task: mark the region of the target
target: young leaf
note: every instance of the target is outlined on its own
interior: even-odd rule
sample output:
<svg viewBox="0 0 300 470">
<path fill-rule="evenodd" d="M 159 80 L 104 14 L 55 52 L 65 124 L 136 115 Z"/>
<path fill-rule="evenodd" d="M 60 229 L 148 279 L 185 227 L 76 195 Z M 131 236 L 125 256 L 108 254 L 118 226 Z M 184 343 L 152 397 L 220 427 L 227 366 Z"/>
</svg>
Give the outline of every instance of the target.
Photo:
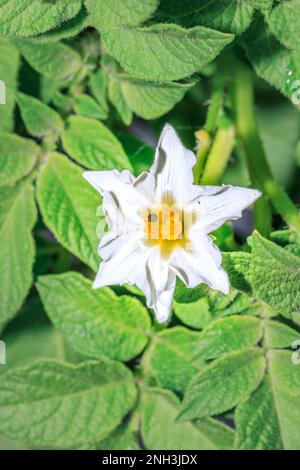
<svg viewBox="0 0 300 470">
<path fill-rule="evenodd" d="M 115 28 L 103 31 L 102 37 L 105 46 L 110 54 L 117 59 L 126 71 L 146 80 L 177 80 L 188 76 L 198 71 L 205 65 L 209 63 L 219 54 L 221 50 L 233 40 L 234 36 L 230 34 L 226 34 L 199 26 L 188 30 L 184 29 L 179 26 L 170 24 L 157 24 L 149 27 L 133 28 L 125 27 Z"/>
<path fill-rule="evenodd" d="M 87 168 L 95 170 L 107 170 L 116 168 L 121 169 L 125 168 L 131 170 L 132 168 L 127 156 L 121 144 L 111 131 L 102 123 L 98 121 L 78 116 L 71 116 L 66 129 L 62 135 L 62 142 L 64 150 L 75 160 Z"/>
<path fill-rule="evenodd" d="M 86 94 L 82 93 L 76 97 L 76 101 L 74 107 L 75 112 L 81 116 L 94 119 L 105 119 L 109 116 L 106 110 L 101 108 L 100 104 L 95 101 L 92 97 Z"/>
<path fill-rule="evenodd" d="M 191 27 L 199 25 L 204 26 L 229 33 L 240 34 L 247 29 L 251 22 L 254 9 L 253 4 L 253 0 L 243 0 L 242 2 L 229 0 L 188 0 L 184 2 L 184 6 L 176 0 L 164 0 L 160 5 L 155 15 L 159 22 L 174 22 L 185 27 Z"/>
<path fill-rule="evenodd" d="M 176 327 L 160 332 L 157 336 L 150 363 L 150 374 L 154 376 L 159 386 L 179 392 L 183 392 L 191 379 L 199 370 L 203 365 L 203 361 L 193 361 L 194 350 L 199 340 L 199 334 L 182 327 Z"/>
<path fill-rule="evenodd" d="M 237 407 L 235 413 L 235 417 L 237 429 L 235 435 L 235 449 L 240 450 L 279 450 L 283 448 L 280 432 L 280 428 L 276 411 L 276 406 L 269 378 L 267 376 L 258 388 L 252 393 L 248 399 Z"/>
<path fill-rule="evenodd" d="M 48 2 L 44 2 L 32 0 L 7 0 L 0 12 L 0 35 L 4 37 L 27 37 L 36 35 L 52 29 L 64 21 L 74 16 L 79 12 L 81 5 L 81 1 L 71 0 L 61 0 L 55 4 Z"/>
<path fill-rule="evenodd" d="M 91 282 L 79 274 L 70 272 L 60 275 L 51 275 L 39 277 L 37 287 L 48 315 L 56 327 L 66 336 L 73 348 L 82 354 L 97 358 L 105 357 L 122 361 L 130 360 L 139 354 L 147 344 L 148 336 L 151 326 L 149 317 L 145 308 L 137 299 L 127 296 L 117 297 L 110 288 L 92 289 Z"/>
<path fill-rule="evenodd" d="M 70 161 L 63 155 L 56 153 L 48 155 L 47 161 L 38 177 L 38 200 L 40 209 L 43 217 L 46 224 L 54 234 L 61 244 L 94 270 L 97 270 L 99 263 L 99 258 L 97 254 L 97 247 L 98 241 L 96 233 L 96 220 L 90 214 L 95 214 L 100 201 L 99 196 L 85 181 L 82 176 L 82 169 Z"/>
<path fill-rule="evenodd" d="M 221 413 L 232 408 L 241 402 L 254 390 L 255 390 L 263 378 L 265 370 L 265 362 L 262 350 L 257 348 L 251 348 L 229 353 L 207 366 L 194 376 L 189 384 L 185 394 L 179 418 L 181 421 L 191 419 L 205 417 Z"/>
<path fill-rule="evenodd" d="M 200 335 L 194 350 L 194 357 L 198 357 L 204 359 L 210 359 L 215 358 L 229 352 L 245 348 L 256 345 L 262 337 L 263 331 L 263 326 L 261 321 L 255 317 L 245 316 L 233 316 L 214 321 L 203 330 Z"/>
<path fill-rule="evenodd" d="M 136 397 L 136 389 L 130 371 L 120 363 L 108 362 L 86 362 L 76 366 L 52 360 L 41 360 L 23 368 L 15 368 L 2 376 L 3 382 L 0 392 L 0 431 L 11 438 L 19 439 L 34 446 L 44 447 L 49 446 L 63 448 L 74 447 L 89 441 L 96 441 L 105 437 L 115 428 L 119 425 L 122 419 L 134 405 Z"/>
<path fill-rule="evenodd" d="M 1 86 L 0 95 L 0 131 L 11 132 L 14 128 L 14 119 L 13 115 L 15 104 L 17 85 L 17 80 L 19 65 L 19 54 L 17 49 L 13 44 L 6 40 L 0 38 L 0 58 L 1 70 L 0 81 L 1 79 L 0 88 Z"/>
<path fill-rule="evenodd" d="M 268 352 L 268 359 L 270 379 L 274 396 L 277 414 L 281 432 L 281 436 L 285 450 L 296 450 L 300 448 L 300 437 L 299 433 L 300 425 L 300 411 L 299 407 L 300 393 L 300 366 L 292 363 L 292 354 L 288 351 L 279 351 L 273 350 Z"/>
<path fill-rule="evenodd" d="M 182 84 L 170 82 L 151 82 L 132 78 L 131 76 L 120 75 L 122 93 L 129 107 L 139 116 L 145 119 L 153 119 L 161 116 L 169 111 L 182 99 L 185 94 L 194 84 Z"/>
<path fill-rule="evenodd" d="M 133 114 L 122 92 L 121 85 L 119 81 L 112 78 L 109 82 L 109 89 L 108 87 L 109 98 L 111 102 L 117 110 L 120 117 L 124 123 L 127 127 L 132 122 Z"/>
<path fill-rule="evenodd" d="M 64 124 L 59 114 L 51 108 L 36 98 L 19 92 L 17 96 L 17 101 L 20 108 L 21 115 L 28 133 L 35 137 L 42 138 L 51 135 L 59 136 L 63 129 Z"/>
<path fill-rule="evenodd" d="M 14 316 L 20 307 L 24 299 L 28 292 L 32 282 L 32 269 L 35 251 L 34 244 L 31 232 L 36 220 L 36 212 L 33 189 L 29 183 L 20 181 L 15 187 L 2 187 L 0 190 L 0 257 L 1 261 L 0 266 L 0 296 L 1 300 L 0 313 L 0 324 L 5 322 Z"/>
<path fill-rule="evenodd" d="M 142 439 L 147 449 L 162 450 L 166 450 L 170 449 L 175 450 L 207 450 L 228 449 L 232 448 L 233 433 L 228 427 L 213 419 L 204 419 L 192 422 L 179 423 L 175 421 L 180 405 L 178 398 L 172 393 L 162 389 L 154 388 L 146 391 L 143 402 L 142 409 Z"/>
<path fill-rule="evenodd" d="M 199 299 L 194 302 L 188 303 L 180 303 L 174 302 L 173 308 L 176 316 L 186 325 L 196 329 L 203 329 L 212 321 L 213 317 L 210 311 L 210 307 L 208 299 L 205 297 Z"/>
<path fill-rule="evenodd" d="M 31 66 L 34 69 L 39 73 L 55 80 L 67 80 L 73 77 L 79 69 L 81 65 L 81 57 L 77 52 L 68 46 L 60 42 L 43 44 L 37 44 L 28 40 L 15 40 L 14 42 L 26 60 Z"/>
<path fill-rule="evenodd" d="M 251 238 L 252 253 L 251 258 L 250 274 L 251 284 L 255 295 L 270 305 L 277 311 L 284 313 L 285 315 L 289 315 L 294 311 L 300 311 L 300 260 L 297 256 L 278 246 L 274 243 L 265 239 L 256 232 Z"/>
<path fill-rule="evenodd" d="M 33 168 L 39 152 L 39 148 L 34 141 L 20 137 L 16 134 L 0 133 L 0 186 L 11 185 L 21 178 L 27 175 Z"/>
<path fill-rule="evenodd" d="M 287 47 L 291 49 L 295 49 L 300 50 L 300 40 L 299 36 L 300 24 L 300 5 L 298 0 L 290 0 L 281 2 L 266 14 L 266 18 L 269 25 L 271 29 L 279 40 Z"/>
<path fill-rule="evenodd" d="M 121 25 L 137 25 L 147 19 L 155 10 L 159 0 L 143 0 L 142 2 L 139 0 L 114 0 L 113 5 L 109 0 L 99 2 L 99 0 L 84 0 L 89 13 L 89 24 L 92 26 L 101 30 L 114 27 Z"/>
<path fill-rule="evenodd" d="M 294 342 L 300 340 L 300 333 L 294 329 L 278 321 L 269 320 L 265 320 L 264 325 L 264 341 L 265 345 L 268 349 L 275 348 L 291 348 Z"/>
</svg>

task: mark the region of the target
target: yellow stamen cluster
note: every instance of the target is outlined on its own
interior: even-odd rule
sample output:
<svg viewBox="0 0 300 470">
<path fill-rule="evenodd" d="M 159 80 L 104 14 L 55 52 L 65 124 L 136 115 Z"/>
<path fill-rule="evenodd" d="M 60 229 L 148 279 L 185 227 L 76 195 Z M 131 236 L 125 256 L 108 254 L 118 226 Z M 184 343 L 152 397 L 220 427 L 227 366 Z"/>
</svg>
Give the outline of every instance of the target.
<svg viewBox="0 0 300 470">
<path fill-rule="evenodd" d="M 173 207 L 166 206 L 156 209 L 148 209 L 145 218 L 145 231 L 149 240 L 166 241 L 170 241 L 181 240 L 183 237 L 184 226 L 183 215 L 183 210 Z"/>
</svg>

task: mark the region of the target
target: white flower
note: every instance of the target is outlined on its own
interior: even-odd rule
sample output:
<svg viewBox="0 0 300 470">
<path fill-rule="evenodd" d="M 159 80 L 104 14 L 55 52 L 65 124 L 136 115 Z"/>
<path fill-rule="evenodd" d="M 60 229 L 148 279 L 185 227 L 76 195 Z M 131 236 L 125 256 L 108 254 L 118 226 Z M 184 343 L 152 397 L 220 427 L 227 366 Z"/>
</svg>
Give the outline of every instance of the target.
<svg viewBox="0 0 300 470">
<path fill-rule="evenodd" d="M 93 287 L 98 288 L 109 285 L 124 284 L 137 285 L 145 294 L 148 307 L 154 310 L 158 322 L 165 322 L 169 317 L 171 311 L 177 275 L 190 289 L 201 283 L 205 283 L 227 295 L 230 286 L 227 274 L 221 266 L 221 254 L 218 248 L 214 245 L 209 233 L 219 228 L 225 221 L 239 218 L 243 210 L 257 199 L 261 193 L 257 190 L 228 186 L 197 186 L 193 184 L 193 168 L 196 162 L 196 156 L 184 147 L 171 125 L 166 125 L 163 130 L 157 147 L 154 162 L 149 172 L 145 172 L 136 178 L 128 171 L 86 171 L 83 175 L 86 180 L 99 191 L 103 198 L 103 207 L 110 229 L 101 240 L 99 247 L 99 254 L 102 259 Z"/>
</svg>

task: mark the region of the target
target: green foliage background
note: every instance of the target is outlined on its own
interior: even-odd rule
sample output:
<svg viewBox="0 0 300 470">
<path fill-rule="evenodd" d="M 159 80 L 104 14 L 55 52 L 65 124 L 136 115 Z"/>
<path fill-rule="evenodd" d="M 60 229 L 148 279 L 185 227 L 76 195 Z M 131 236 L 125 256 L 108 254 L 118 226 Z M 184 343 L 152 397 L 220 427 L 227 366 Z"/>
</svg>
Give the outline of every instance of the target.
<svg viewBox="0 0 300 470">
<path fill-rule="evenodd" d="M 300 218 L 296 204 L 299 200 L 299 107 L 291 103 L 299 96 L 300 62 L 300 2 L 296 0 L 54 0 L 0 0 L 0 79 L 6 83 L 7 103 L 0 106 L 0 331 L 7 348 L 7 365 L 0 365 L 0 448 L 141 449 L 300 449 L 300 365 L 292 364 L 293 343 L 300 338 Z M 91 283 L 99 264 L 96 229 L 99 195 L 81 178 L 83 168 L 98 170 L 127 168 L 137 174 L 149 167 L 153 158 L 153 143 L 166 120 L 172 123 L 188 147 L 197 147 L 196 180 L 204 184 L 228 183 L 256 187 L 265 193 L 254 209 L 254 231 L 246 243 L 244 236 L 236 238 L 229 223 L 214 233 L 233 287 L 228 297 L 202 286 L 189 290 L 178 282 L 171 322 L 163 329 L 156 324 L 139 290 L 128 286 L 91 290 Z M 147 144 L 136 136 L 143 131 Z"/>
</svg>

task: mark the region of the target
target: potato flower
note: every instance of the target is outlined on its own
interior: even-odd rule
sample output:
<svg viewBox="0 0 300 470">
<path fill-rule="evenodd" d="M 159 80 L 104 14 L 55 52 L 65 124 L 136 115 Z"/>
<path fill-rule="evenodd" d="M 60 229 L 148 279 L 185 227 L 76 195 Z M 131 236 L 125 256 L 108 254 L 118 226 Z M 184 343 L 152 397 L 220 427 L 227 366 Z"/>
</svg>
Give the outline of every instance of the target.
<svg viewBox="0 0 300 470">
<path fill-rule="evenodd" d="M 195 154 L 183 146 L 174 129 L 168 123 L 162 131 L 156 151 L 154 162 L 149 171 L 135 177 L 128 171 L 85 171 L 83 176 L 103 197 L 103 208 L 110 229 L 103 237 L 99 245 L 99 254 L 102 259 L 93 287 L 98 288 L 109 285 L 124 284 L 136 285 L 145 293 L 148 307 L 154 310 L 158 322 L 166 322 L 170 315 L 177 275 L 189 289 L 201 283 L 206 283 L 212 288 L 227 294 L 230 287 L 227 274 L 221 265 L 222 259 L 221 252 L 213 242 L 210 233 L 217 229 L 228 220 L 240 218 L 243 210 L 254 202 L 261 194 L 258 190 L 229 186 L 202 186 L 193 184 L 193 168 L 196 162 Z"/>
</svg>

